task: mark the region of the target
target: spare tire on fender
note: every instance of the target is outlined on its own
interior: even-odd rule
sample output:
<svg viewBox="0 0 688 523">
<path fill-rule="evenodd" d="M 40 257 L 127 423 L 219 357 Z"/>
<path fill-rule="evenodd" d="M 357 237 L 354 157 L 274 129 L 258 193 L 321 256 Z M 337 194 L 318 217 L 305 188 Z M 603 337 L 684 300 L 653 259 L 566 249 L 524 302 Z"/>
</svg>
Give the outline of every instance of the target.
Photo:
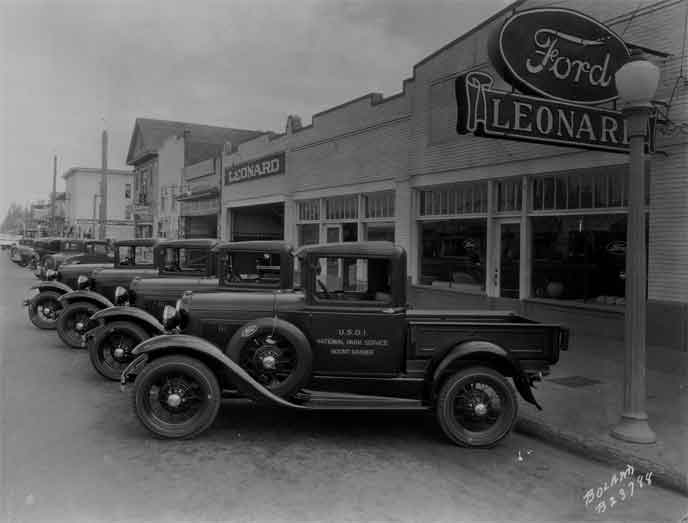
<svg viewBox="0 0 688 523">
<path fill-rule="evenodd" d="M 278 318 L 261 318 L 244 325 L 236 331 L 226 346 L 225 354 L 240 366 L 259 383 L 278 396 L 288 397 L 296 393 L 308 383 L 312 374 L 313 354 L 309 341 L 301 330 L 293 324 Z"/>
</svg>

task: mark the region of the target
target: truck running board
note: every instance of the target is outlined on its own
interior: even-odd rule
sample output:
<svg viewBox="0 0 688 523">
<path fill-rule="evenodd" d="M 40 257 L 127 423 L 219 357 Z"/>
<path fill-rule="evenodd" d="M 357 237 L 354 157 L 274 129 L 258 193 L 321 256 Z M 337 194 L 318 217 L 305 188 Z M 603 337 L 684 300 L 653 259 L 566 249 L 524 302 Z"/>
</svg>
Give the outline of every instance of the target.
<svg viewBox="0 0 688 523">
<path fill-rule="evenodd" d="M 367 410 L 396 411 L 400 410 L 407 411 L 419 411 L 428 410 L 429 407 L 414 399 L 394 398 L 378 396 L 371 396 L 341 393 L 334 393 L 304 390 L 296 395 L 293 399 L 294 403 L 306 408 L 316 410 Z"/>
</svg>

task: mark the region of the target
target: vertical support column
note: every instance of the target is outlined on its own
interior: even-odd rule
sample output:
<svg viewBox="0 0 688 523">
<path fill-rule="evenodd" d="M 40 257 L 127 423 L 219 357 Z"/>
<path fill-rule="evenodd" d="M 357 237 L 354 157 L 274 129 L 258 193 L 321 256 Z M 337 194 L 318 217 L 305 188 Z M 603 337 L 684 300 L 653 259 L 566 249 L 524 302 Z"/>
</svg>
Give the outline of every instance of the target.
<svg viewBox="0 0 688 523">
<path fill-rule="evenodd" d="M 495 184 L 493 180 L 488 180 L 487 185 L 487 210 L 486 255 L 486 293 L 488 297 L 498 297 L 498 289 L 495 280 L 495 275 L 498 270 L 499 258 L 499 254 L 497 251 L 497 225 L 494 218 L 496 210 L 495 188 Z"/>
<path fill-rule="evenodd" d="M 296 227 L 296 203 L 292 197 L 289 196 L 284 199 L 284 223 L 283 225 L 284 229 L 283 236 L 285 241 L 290 243 L 296 247 L 298 241 Z"/>
<path fill-rule="evenodd" d="M 410 178 L 396 181 L 395 196 L 395 243 L 404 248 L 407 254 L 407 273 L 411 280 L 411 283 L 416 284 L 419 280 L 419 253 L 417 249 L 417 235 L 418 237 L 416 218 L 417 214 L 416 195 L 414 190 L 410 185 Z"/>
<path fill-rule="evenodd" d="M 365 217 L 365 199 L 362 194 L 358 194 L 357 205 L 358 203 L 357 212 L 357 216 L 358 220 L 357 227 L 357 241 L 367 241 L 367 236 L 364 222 L 363 221 Z"/>
<path fill-rule="evenodd" d="M 520 249 L 519 272 L 519 299 L 523 300 L 531 297 L 532 279 L 532 221 L 528 215 L 530 207 L 530 180 L 528 176 L 523 176 L 521 189 L 522 193 L 522 202 L 520 224 Z"/>
<path fill-rule="evenodd" d="M 54 156 L 53 169 L 52 189 L 51 196 L 51 235 L 57 235 L 56 220 L 56 188 L 57 166 L 57 155 Z"/>
<path fill-rule="evenodd" d="M 223 218 L 222 220 L 224 229 L 222 233 L 222 238 L 227 241 L 233 241 L 232 228 L 232 209 L 223 205 L 222 211 Z"/>
<path fill-rule="evenodd" d="M 108 144 L 108 134 L 106 130 L 103 130 L 102 135 L 102 166 L 100 186 L 100 194 L 101 200 L 100 204 L 99 231 L 98 235 L 99 239 L 104 240 L 106 236 L 107 208 L 107 166 Z"/>
</svg>

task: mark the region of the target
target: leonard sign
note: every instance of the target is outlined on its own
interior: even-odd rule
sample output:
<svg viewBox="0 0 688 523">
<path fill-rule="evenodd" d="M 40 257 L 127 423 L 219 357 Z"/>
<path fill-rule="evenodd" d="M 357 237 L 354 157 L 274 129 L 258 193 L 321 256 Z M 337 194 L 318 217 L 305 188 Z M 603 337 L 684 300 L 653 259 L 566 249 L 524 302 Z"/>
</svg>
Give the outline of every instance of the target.
<svg viewBox="0 0 688 523">
<path fill-rule="evenodd" d="M 493 77 L 484 71 L 472 71 L 458 77 L 456 81 L 456 95 L 458 112 L 457 133 L 482 136 L 625 153 L 630 149 L 625 120 L 620 111 L 591 107 L 596 104 L 606 103 L 617 99 L 614 76 L 630 55 L 623 40 L 603 24 L 581 13 L 563 8 L 541 8 L 522 11 L 509 18 L 490 39 L 488 51 L 495 67 L 505 80 L 524 94 L 493 89 Z M 650 119 L 647 148 L 653 152 L 654 119 Z"/>
<path fill-rule="evenodd" d="M 583 104 L 600 104 L 614 100 L 617 96 L 613 75 L 628 60 L 629 52 L 623 40 L 613 31 L 601 23 L 579 12 L 560 8 L 542 8 L 522 11 L 509 18 L 490 40 L 489 53 L 493 64 L 505 80 L 523 92 L 562 101 Z"/>
</svg>

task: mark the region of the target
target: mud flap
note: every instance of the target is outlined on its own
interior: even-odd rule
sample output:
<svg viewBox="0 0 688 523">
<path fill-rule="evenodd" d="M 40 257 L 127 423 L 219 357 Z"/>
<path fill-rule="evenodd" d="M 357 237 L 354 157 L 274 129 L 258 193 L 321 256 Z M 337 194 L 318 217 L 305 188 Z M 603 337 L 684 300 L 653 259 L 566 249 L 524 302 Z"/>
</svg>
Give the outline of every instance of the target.
<svg viewBox="0 0 688 523">
<path fill-rule="evenodd" d="M 514 383 L 518 391 L 524 400 L 536 406 L 538 410 L 542 410 L 542 407 L 538 403 L 533 395 L 529 379 L 524 374 L 520 373 L 513 377 Z"/>
</svg>

